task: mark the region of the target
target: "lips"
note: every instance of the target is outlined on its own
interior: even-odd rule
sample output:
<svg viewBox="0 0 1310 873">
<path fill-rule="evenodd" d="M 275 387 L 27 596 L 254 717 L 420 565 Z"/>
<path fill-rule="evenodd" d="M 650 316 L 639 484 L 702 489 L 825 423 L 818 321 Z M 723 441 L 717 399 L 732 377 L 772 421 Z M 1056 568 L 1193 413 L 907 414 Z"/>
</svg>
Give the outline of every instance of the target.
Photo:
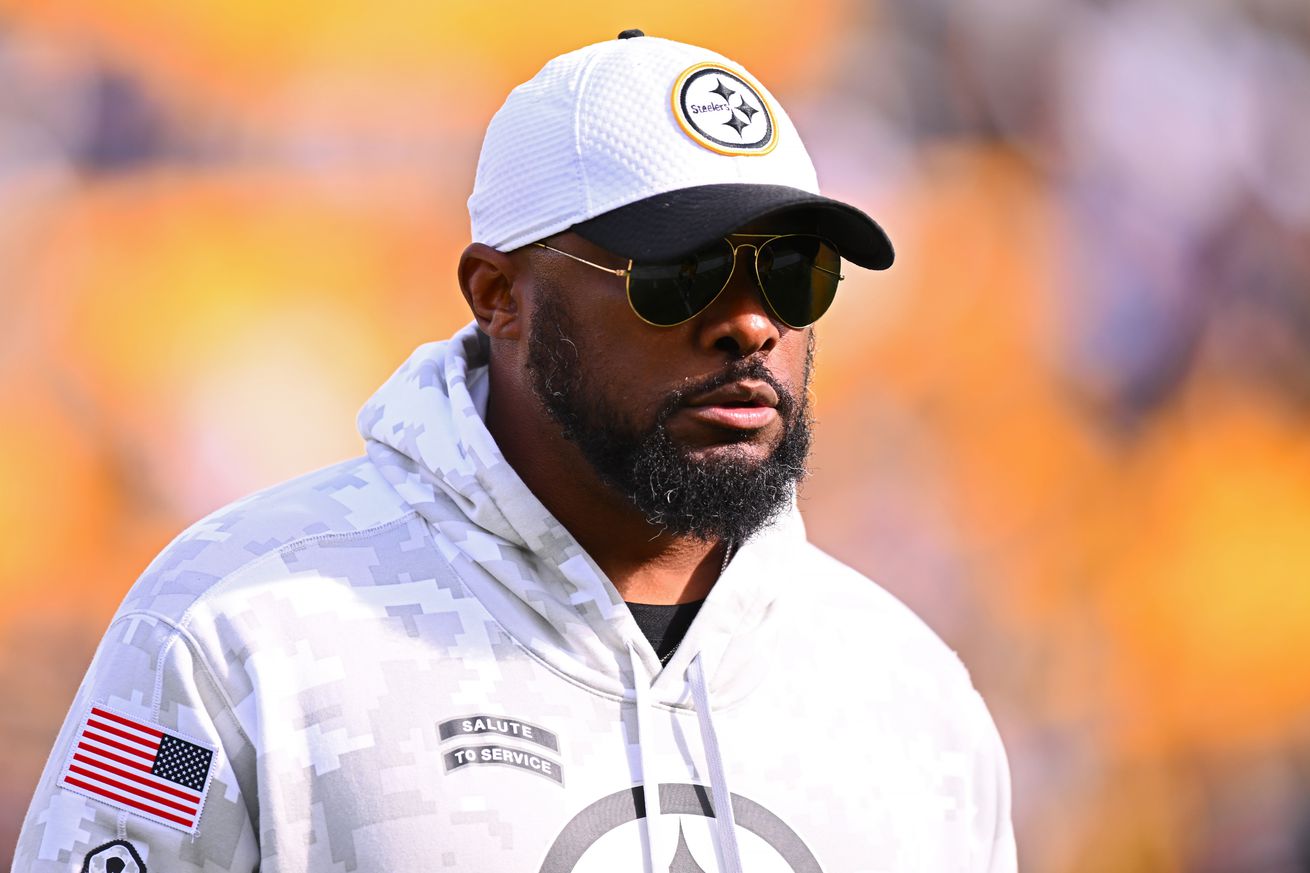
<svg viewBox="0 0 1310 873">
<path fill-rule="evenodd" d="M 764 407 L 775 408 L 779 402 L 777 393 L 767 382 L 756 380 L 741 380 L 693 397 L 688 401 L 688 405 L 694 407 L 720 407 L 737 408 Z"/>
<path fill-rule="evenodd" d="M 707 425 L 724 429 L 740 431 L 756 431 L 768 426 L 778 420 L 779 414 L 776 408 L 779 402 L 778 394 L 767 382 L 755 380 L 740 380 L 693 397 L 687 402 L 689 415 Z"/>
</svg>

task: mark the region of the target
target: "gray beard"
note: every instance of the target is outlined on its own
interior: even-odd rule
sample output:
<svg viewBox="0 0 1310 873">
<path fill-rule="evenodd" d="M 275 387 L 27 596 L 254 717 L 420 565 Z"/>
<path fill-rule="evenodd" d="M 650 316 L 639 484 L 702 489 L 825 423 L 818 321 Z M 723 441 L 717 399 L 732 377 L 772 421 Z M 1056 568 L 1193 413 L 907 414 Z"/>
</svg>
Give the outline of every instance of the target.
<svg viewBox="0 0 1310 873">
<path fill-rule="evenodd" d="M 576 445 L 602 481 L 626 497 L 652 525 L 673 536 L 740 544 L 777 518 L 791 504 L 797 482 L 803 478 L 811 440 L 808 388 L 813 352 L 812 339 L 805 366 L 804 385 L 799 399 L 776 380 L 758 357 L 731 362 L 720 375 L 671 394 L 647 430 L 631 425 L 587 374 L 595 373 L 602 362 L 592 359 L 575 343 L 570 316 L 551 288 L 537 308 L 529 330 L 528 365 L 532 390 L 565 438 Z M 776 449 L 761 462 L 731 455 L 713 460 L 696 460 L 676 444 L 667 432 L 666 421 L 683 406 L 684 399 L 742 379 L 767 381 L 777 393 L 785 431 Z"/>
</svg>

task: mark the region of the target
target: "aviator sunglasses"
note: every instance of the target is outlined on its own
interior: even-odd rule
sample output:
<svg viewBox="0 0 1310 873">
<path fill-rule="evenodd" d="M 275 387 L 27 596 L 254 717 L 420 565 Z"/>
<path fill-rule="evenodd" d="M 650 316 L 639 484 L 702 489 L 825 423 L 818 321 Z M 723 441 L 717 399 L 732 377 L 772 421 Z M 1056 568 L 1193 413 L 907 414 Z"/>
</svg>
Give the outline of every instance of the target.
<svg viewBox="0 0 1310 873">
<path fill-rule="evenodd" d="M 815 322 L 832 304 L 840 279 L 840 256 L 834 244 L 813 234 L 731 234 L 733 238 L 752 240 L 735 244 L 727 237 L 677 261 L 661 263 L 636 263 L 630 259 L 626 268 L 610 268 L 540 242 L 532 244 L 624 279 L 631 309 L 644 321 L 654 326 L 671 327 L 688 321 L 710 306 L 729 283 L 734 271 L 738 249 L 753 249 L 755 275 L 767 304 L 779 320 L 793 328 L 803 328 Z"/>
</svg>

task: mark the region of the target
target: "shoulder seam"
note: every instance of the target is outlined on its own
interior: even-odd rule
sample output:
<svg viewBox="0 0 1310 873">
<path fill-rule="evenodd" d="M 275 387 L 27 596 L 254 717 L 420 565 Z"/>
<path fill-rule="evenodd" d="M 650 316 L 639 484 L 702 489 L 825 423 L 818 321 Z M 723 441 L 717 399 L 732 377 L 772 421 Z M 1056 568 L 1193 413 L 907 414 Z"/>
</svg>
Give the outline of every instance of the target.
<svg viewBox="0 0 1310 873">
<path fill-rule="evenodd" d="M 160 647 L 151 702 L 151 718 L 158 723 L 162 702 L 162 688 L 165 662 L 169 650 L 178 639 L 182 639 L 203 671 L 204 677 L 219 696 L 224 706 L 231 714 L 237 730 L 252 749 L 257 748 L 238 717 L 235 705 L 226 689 L 214 674 L 213 668 L 206 657 L 198 642 L 190 632 L 165 614 L 145 609 L 133 609 L 118 616 L 111 622 L 110 628 L 133 616 L 147 617 L 169 627 L 172 631 Z"/>
<path fill-rule="evenodd" d="M 215 674 L 199 643 L 188 628 L 195 609 L 222 588 L 262 566 L 265 562 L 325 541 L 341 541 L 368 535 L 407 523 L 418 515 L 417 511 L 410 510 L 399 517 L 355 531 L 331 531 L 307 535 L 253 558 L 222 577 L 213 585 L 203 592 L 175 619 L 163 613 L 143 608 L 135 608 L 119 614 L 110 622 L 110 628 L 133 616 L 144 616 L 160 622 L 171 628 L 172 632 L 160 647 L 151 704 L 153 717 L 157 720 L 162 701 L 163 666 L 169 650 L 178 639 L 182 639 L 202 667 L 205 676 L 232 715 L 237 730 L 252 748 L 257 748 L 242 725 L 234 705 L 226 689 Z"/>
<path fill-rule="evenodd" d="M 355 531 L 332 531 L 307 535 L 255 557 L 226 574 L 199 595 L 195 599 L 172 624 L 179 629 L 188 626 L 194 611 L 217 592 L 240 578 L 253 572 L 267 562 L 321 542 L 342 541 L 366 536 L 405 524 L 418 516 L 417 510 L 410 510 L 399 517 Z"/>
</svg>

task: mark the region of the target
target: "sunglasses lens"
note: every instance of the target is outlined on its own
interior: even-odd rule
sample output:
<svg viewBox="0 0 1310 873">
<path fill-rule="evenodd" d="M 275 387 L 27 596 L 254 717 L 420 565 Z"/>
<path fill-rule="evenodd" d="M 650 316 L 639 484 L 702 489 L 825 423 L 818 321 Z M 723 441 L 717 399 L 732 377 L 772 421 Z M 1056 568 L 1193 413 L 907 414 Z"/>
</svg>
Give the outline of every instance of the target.
<svg viewBox="0 0 1310 873">
<path fill-rule="evenodd" d="M 792 235 L 769 240 L 760 247 L 758 259 L 759 275 L 766 298 L 777 316 L 791 327 L 799 328 L 812 324 L 828 309 L 835 297 L 840 276 L 840 256 L 831 244 L 819 237 L 808 235 Z"/>
<path fill-rule="evenodd" d="M 725 239 L 711 247 L 686 257 L 679 262 L 664 264 L 636 264 L 631 269 L 628 284 L 628 293 L 632 308 L 641 318 L 655 325 L 672 326 L 690 319 L 707 307 L 723 288 L 733 269 L 733 252 Z"/>
</svg>

